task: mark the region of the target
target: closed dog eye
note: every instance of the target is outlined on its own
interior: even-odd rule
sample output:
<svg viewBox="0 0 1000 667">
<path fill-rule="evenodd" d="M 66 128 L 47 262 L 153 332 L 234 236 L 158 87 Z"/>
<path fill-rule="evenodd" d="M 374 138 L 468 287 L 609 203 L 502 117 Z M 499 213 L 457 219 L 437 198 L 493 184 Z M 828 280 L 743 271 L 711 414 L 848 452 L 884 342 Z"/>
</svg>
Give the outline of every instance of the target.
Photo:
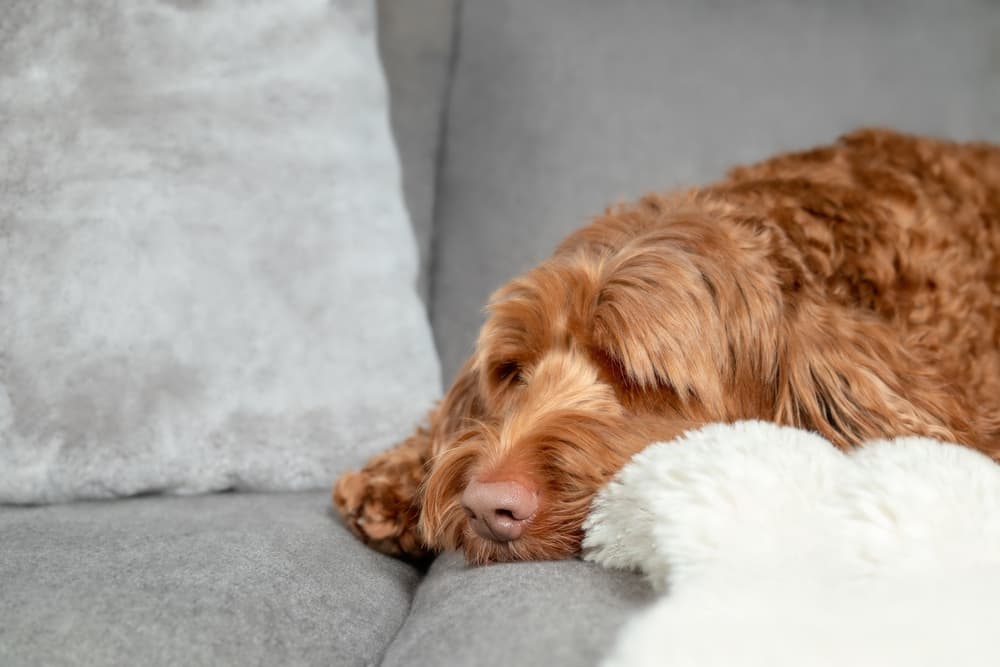
<svg viewBox="0 0 1000 667">
<path fill-rule="evenodd" d="M 506 360 L 497 365 L 494 369 L 493 374 L 495 381 L 498 385 L 510 382 L 519 382 L 523 381 L 522 368 L 518 361 L 512 360 Z"/>
</svg>

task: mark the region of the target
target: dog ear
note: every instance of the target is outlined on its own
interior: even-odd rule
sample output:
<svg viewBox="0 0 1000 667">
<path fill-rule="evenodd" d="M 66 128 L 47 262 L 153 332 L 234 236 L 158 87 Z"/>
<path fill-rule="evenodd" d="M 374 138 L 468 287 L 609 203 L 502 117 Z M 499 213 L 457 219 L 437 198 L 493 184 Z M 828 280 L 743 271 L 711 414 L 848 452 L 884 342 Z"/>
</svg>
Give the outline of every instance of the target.
<svg viewBox="0 0 1000 667">
<path fill-rule="evenodd" d="M 417 520 L 422 539 L 437 550 L 455 549 L 460 546 L 461 527 L 464 523 L 465 515 L 460 509 L 457 498 L 461 491 L 459 484 L 464 485 L 464 472 L 474 459 L 474 450 L 466 445 L 474 431 L 469 429 L 484 419 L 485 409 L 480 390 L 480 377 L 473 357 L 466 361 L 443 398 L 430 415 L 429 428 L 425 430 L 429 443 L 429 455 L 417 501 L 420 509 Z"/>
<path fill-rule="evenodd" d="M 467 429 L 471 422 L 481 419 L 484 413 L 484 409 L 479 390 L 480 382 L 474 363 L 474 358 L 469 358 L 456 375 L 453 383 L 440 402 L 430 414 L 428 431 L 432 440 L 431 453 L 435 455 L 449 444 L 455 435 Z"/>
<path fill-rule="evenodd" d="M 873 314 L 825 305 L 803 303 L 787 325 L 776 371 L 776 421 L 817 431 L 840 447 L 850 447 L 871 439 L 897 435 L 922 435 L 946 441 L 974 444 L 975 437 L 971 427 L 972 413 L 944 378 L 905 349 L 895 334 Z"/>
<path fill-rule="evenodd" d="M 735 242 L 714 225 L 678 222 L 647 233 L 609 259 L 604 269 L 593 315 L 593 344 L 626 384 L 642 389 L 670 389 L 676 394 L 681 406 L 698 404 L 716 419 L 725 419 L 733 388 L 753 381 L 775 364 L 773 339 L 782 304 L 776 282 L 744 265 L 751 253 L 746 243 L 737 249 Z"/>
</svg>

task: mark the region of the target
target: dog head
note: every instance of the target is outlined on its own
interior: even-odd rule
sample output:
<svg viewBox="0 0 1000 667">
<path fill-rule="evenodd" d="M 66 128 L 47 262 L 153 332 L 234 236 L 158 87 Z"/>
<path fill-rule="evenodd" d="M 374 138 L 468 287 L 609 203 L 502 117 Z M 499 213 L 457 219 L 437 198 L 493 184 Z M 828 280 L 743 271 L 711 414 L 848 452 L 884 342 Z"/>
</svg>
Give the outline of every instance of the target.
<svg viewBox="0 0 1000 667">
<path fill-rule="evenodd" d="M 941 423 L 922 399 L 914 403 L 905 361 L 876 323 L 823 303 L 798 254 L 779 231 L 732 208 L 692 198 L 668 201 L 649 197 L 636 208 L 613 211 L 567 239 L 551 258 L 493 294 L 476 349 L 433 420 L 435 453 L 422 491 L 420 529 L 427 543 L 440 549 L 461 549 L 470 563 L 571 557 L 579 550 L 583 522 L 595 494 L 638 450 L 703 423 L 741 419 L 768 419 L 812 428 L 844 446 L 912 421 L 910 431 Z"/>
</svg>

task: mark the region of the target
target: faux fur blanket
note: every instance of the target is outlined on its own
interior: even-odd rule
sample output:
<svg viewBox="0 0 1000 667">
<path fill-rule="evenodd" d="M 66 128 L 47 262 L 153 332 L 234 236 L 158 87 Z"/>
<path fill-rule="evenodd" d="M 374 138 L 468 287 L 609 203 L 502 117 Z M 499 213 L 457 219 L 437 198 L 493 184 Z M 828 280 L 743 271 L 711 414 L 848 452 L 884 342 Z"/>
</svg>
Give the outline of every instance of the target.
<svg viewBox="0 0 1000 667">
<path fill-rule="evenodd" d="M 874 442 L 846 456 L 815 434 L 756 421 L 711 425 L 672 442 L 656 444 L 635 457 L 597 499 L 587 525 L 586 558 L 611 567 L 641 569 L 663 597 L 626 624 L 604 665 L 737 666 L 991 666 L 1000 665 L 1000 466 L 975 451 L 918 437 Z"/>
</svg>

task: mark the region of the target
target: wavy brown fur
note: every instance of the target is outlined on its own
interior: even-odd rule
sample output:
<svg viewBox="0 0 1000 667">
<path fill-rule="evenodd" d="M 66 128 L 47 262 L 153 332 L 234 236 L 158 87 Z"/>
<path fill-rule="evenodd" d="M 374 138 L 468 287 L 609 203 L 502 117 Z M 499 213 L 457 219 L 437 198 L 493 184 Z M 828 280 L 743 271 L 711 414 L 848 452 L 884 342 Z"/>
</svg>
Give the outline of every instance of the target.
<svg viewBox="0 0 1000 667">
<path fill-rule="evenodd" d="M 959 442 L 1000 459 L 1000 147 L 984 144 L 959 144 L 877 130 L 861 130 L 827 146 L 736 169 L 719 184 L 682 193 L 648 196 L 636 204 L 616 207 L 565 240 L 552 257 L 495 292 L 476 350 L 429 422 L 405 443 L 338 481 L 333 500 L 357 534 L 383 552 L 415 556 L 442 549 L 462 549 L 471 562 L 569 557 L 579 550 L 582 522 L 594 494 L 637 450 L 701 423 L 756 418 L 816 430 L 844 449 L 873 438 L 912 434 Z M 481 539 L 469 529 L 457 498 L 473 475 L 483 481 L 515 480 L 537 491 L 542 504 L 522 538 L 506 544 Z"/>
</svg>

